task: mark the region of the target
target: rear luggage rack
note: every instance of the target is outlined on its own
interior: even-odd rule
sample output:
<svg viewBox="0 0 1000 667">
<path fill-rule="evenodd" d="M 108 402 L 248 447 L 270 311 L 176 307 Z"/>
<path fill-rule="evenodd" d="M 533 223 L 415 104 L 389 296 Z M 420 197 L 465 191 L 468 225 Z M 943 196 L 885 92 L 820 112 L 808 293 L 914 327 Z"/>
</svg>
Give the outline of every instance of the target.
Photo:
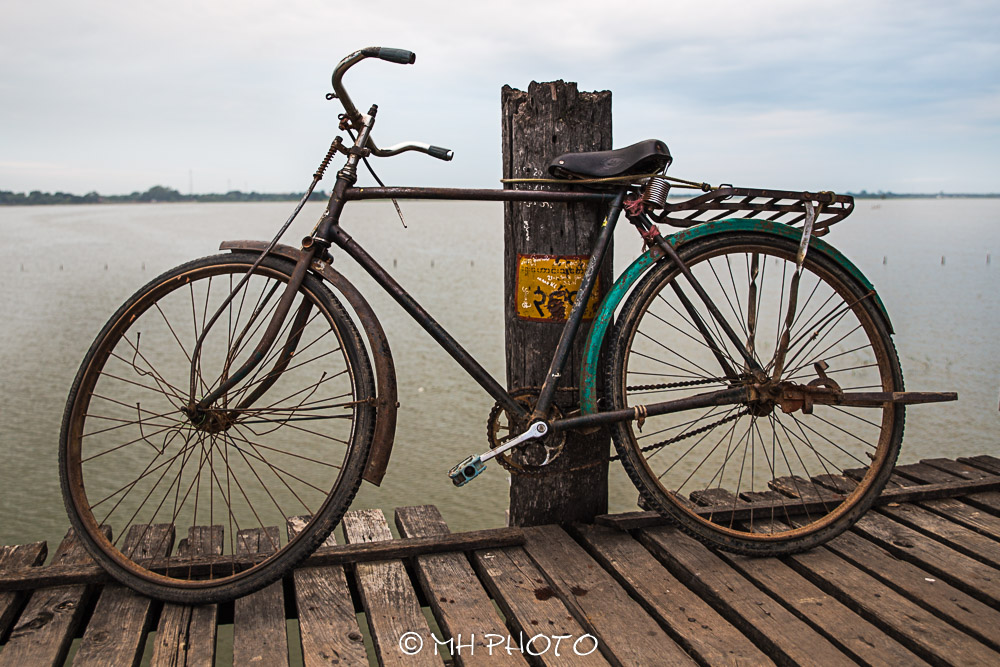
<svg viewBox="0 0 1000 667">
<path fill-rule="evenodd" d="M 821 235 L 833 224 L 848 216 L 854 209 L 854 197 L 827 192 L 801 192 L 778 190 L 770 190 L 722 186 L 703 195 L 680 201 L 666 203 L 661 211 L 649 215 L 653 220 L 679 227 L 690 227 L 698 224 L 730 218 L 751 218 L 779 222 L 789 225 L 801 224 L 806 218 L 805 206 L 808 201 L 818 207 L 813 235 Z"/>
</svg>

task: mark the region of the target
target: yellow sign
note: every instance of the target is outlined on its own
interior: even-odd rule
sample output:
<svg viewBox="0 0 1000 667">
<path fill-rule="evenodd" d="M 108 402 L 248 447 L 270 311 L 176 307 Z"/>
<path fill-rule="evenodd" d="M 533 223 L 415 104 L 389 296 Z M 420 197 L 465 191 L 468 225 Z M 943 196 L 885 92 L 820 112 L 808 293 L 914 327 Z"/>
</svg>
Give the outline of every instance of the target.
<svg viewBox="0 0 1000 667">
<path fill-rule="evenodd" d="M 589 260 L 588 256 L 519 255 L 516 286 L 517 314 L 519 318 L 540 321 L 563 321 L 567 319 L 581 284 Z M 599 280 L 584 311 L 584 319 L 593 319 L 600 299 Z"/>
</svg>

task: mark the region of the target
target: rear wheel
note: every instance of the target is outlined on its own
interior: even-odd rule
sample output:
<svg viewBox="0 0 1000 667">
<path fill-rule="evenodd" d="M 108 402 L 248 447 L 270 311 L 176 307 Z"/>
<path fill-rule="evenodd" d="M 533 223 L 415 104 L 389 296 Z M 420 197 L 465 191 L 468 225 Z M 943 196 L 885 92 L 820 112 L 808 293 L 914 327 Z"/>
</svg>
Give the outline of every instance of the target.
<svg viewBox="0 0 1000 667">
<path fill-rule="evenodd" d="M 882 404 L 878 407 L 804 406 L 773 398 L 783 384 L 834 386 L 846 392 L 902 392 L 902 376 L 887 323 L 872 293 L 838 264 L 815 250 L 807 255 L 796 291 L 792 287 L 798 241 L 770 235 L 737 233 L 699 239 L 683 246 L 679 253 L 765 374 L 755 378 L 733 342 L 724 334 L 675 265 L 663 261 L 643 278 L 623 307 L 612 337 L 606 399 L 611 410 L 653 403 L 734 387 L 766 384 L 774 392 L 739 403 L 618 423 L 611 430 L 624 465 L 647 505 L 676 520 L 683 528 L 708 543 L 743 553 L 773 555 L 808 549 L 845 530 L 869 508 L 889 478 L 902 438 L 904 411 L 902 405 Z M 792 292 L 798 297 L 782 370 L 773 377 Z"/>
<path fill-rule="evenodd" d="M 60 471 L 64 498 L 72 524 L 87 548 L 114 578 L 147 595 L 182 603 L 215 602 L 238 597 L 276 580 L 323 541 L 341 518 L 359 486 L 372 438 L 374 385 L 369 362 L 355 326 L 334 296 L 315 276 L 306 275 L 277 338 L 256 369 L 202 413 L 190 407 L 242 365 L 258 343 L 286 286 L 292 263 L 268 256 L 227 306 L 223 303 L 257 257 L 234 253 L 200 259 L 170 270 L 141 289 L 119 309 L 93 343 L 78 373 L 65 411 L 60 446 Z M 184 557 L 194 555 L 215 555 L 212 563 L 202 568 L 177 566 Z M 221 316 L 210 326 L 194 362 L 195 345 L 221 306 Z"/>
</svg>

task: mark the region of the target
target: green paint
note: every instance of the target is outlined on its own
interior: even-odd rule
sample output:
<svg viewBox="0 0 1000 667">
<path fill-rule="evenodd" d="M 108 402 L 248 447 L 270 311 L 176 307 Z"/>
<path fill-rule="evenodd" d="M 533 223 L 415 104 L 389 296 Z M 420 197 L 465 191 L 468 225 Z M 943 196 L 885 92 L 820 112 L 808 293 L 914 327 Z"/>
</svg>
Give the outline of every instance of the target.
<svg viewBox="0 0 1000 667">
<path fill-rule="evenodd" d="M 700 224 L 669 236 L 668 240 L 676 249 L 688 242 L 706 236 L 733 231 L 744 231 L 764 233 L 789 238 L 798 242 L 801 238 L 801 229 L 778 222 L 752 219 L 731 218 L 718 221 Z M 822 253 L 845 269 L 867 289 L 874 291 L 874 286 L 847 257 L 821 239 L 814 236 L 810 238 L 810 250 Z M 874 298 L 892 332 L 891 324 L 885 306 L 876 292 Z"/>
<path fill-rule="evenodd" d="M 619 277 L 603 300 L 599 311 L 591 327 L 586 346 L 586 353 L 581 367 L 580 384 L 580 397 L 583 414 L 598 413 L 596 393 L 597 374 L 601 369 L 599 368 L 600 354 L 605 334 L 613 320 L 615 311 L 619 303 L 630 290 L 632 286 L 663 254 L 659 249 L 650 249 L 634 261 Z"/>
<path fill-rule="evenodd" d="M 601 349 L 608 329 L 612 322 L 618 305 L 639 278 L 662 256 L 662 252 L 654 248 L 637 258 L 619 277 L 603 300 L 590 331 L 580 374 L 580 402 L 583 415 L 598 412 L 596 390 L 597 374 L 603 370 L 599 366 Z M 778 222 L 750 219 L 731 218 L 723 220 L 701 224 L 665 237 L 676 249 L 696 239 L 713 235 L 737 231 L 753 232 L 781 236 L 797 241 L 801 240 L 801 230 Z M 823 254 L 841 266 L 867 289 L 874 291 L 874 286 L 849 259 L 822 239 L 811 237 L 810 242 L 810 251 Z M 874 298 L 892 333 L 892 327 L 885 306 L 876 292 Z"/>
</svg>

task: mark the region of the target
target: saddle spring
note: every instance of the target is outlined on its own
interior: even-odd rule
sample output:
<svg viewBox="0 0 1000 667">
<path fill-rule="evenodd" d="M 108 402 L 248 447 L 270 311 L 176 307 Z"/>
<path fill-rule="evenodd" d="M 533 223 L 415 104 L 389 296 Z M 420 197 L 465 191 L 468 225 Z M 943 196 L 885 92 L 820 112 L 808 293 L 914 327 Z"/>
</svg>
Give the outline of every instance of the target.
<svg viewBox="0 0 1000 667">
<path fill-rule="evenodd" d="M 664 178 L 657 176 L 653 176 L 647 182 L 642 195 L 642 200 L 649 208 L 660 209 L 664 207 L 666 203 L 666 199 L 670 188 L 669 182 Z"/>
</svg>

